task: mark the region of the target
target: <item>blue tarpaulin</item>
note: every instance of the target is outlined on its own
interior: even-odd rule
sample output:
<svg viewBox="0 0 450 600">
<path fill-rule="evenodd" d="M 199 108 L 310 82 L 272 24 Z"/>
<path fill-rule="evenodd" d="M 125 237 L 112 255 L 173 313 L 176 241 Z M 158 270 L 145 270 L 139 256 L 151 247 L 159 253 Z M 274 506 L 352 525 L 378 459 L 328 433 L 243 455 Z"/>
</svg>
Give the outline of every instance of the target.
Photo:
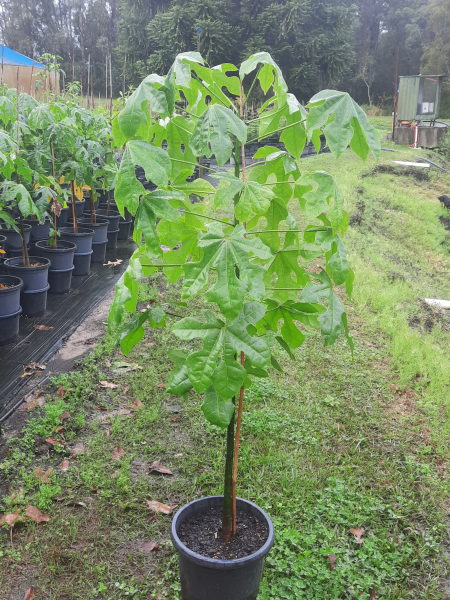
<svg viewBox="0 0 450 600">
<path fill-rule="evenodd" d="M 21 66 L 32 67 L 34 64 L 34 68 L 41 69 L 45 69 L 44 65 L 25 56 L 5 46 L 2 49 L 2 45 L 0 43 L 0 54 L 3 50 L 3 64 L 6 65 Z M 0 56 L 0 62 L 1 60 L 1 54 Z"/>
</svg>

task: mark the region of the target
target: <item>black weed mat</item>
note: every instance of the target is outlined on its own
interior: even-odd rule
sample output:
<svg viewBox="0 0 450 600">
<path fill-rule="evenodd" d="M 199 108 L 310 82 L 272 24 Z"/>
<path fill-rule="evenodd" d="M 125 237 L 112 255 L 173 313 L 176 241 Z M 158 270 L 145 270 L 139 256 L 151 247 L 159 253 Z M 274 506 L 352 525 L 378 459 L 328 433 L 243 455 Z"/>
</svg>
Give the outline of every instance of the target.
<svg viewBox="0 0 450 600">
<path fill-rule="evenodd" d="M 128 264 L 128 260 L 136 246 L 132 240 L 118 242 L 118 247 L 106 253 L 105 264 L 93 264 L 89 275 L 81 277 L 73 277 L 70 294 L 54 295 L 48 294 L 47 309 L 43 316 L 32 318 L 21 317 L 19 335 L 15 343 L 0 347 L 0 416 L 5 412 L 11 399 L 26 382 L 27 377 L 20 379 L 24 372 L 23 367 L 33 362 L 40 363 L 46 362 L 58 348 L 60 344 L 112 290 Z M 123 260 L 118 266 L 107 266 L 107 261 Z M 51 329 L 40 330 L 35 328 L 36 325 L 42 325 Z"/>
</svg>

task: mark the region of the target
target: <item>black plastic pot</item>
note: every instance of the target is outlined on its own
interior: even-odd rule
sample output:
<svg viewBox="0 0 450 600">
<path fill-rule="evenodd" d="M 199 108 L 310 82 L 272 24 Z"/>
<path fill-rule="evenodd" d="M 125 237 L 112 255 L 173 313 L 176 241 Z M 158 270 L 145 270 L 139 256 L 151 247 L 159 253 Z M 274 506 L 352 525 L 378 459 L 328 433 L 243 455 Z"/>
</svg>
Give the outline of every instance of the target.
<svg viewBox="0 0 450 600">
<path fill-rule="evenodd" d="M 90 195 L 89 195 L 85 197 L 84 213 L 82 214 L 86 215 L 86 213 L 89 213 L 90 215 L 91 209 L 91 200 Z M 100 200 L 98 197 L 97 199 L 94 203 L 95 211 L 98 208 Z"/>
<path fill-rule="evenodd" d="M 223 496 L 212 496 L 193 501 L 179 510 L 172 521 L 171 530 L 171 540 L 178 553 L 181 584 L 181 594 L 182 600 L 256 600 L 260 584 L 265 557 L 272 547 L 274 540 L 274 532 L 272 522 L 266 513 L 254 503 L 238 498 L 236 500 L 237 508 L 246 511 L 262 521 L 266 521 L 269 529 L 269 535 L 265 544 L 256 552 L 250 556 L 233 560 L 216 560 L 194 553 L 185 546 L 178 537 L 177 532 L 181 523 L 196 513 L 210 508 L 223 507 Z"/>
<path fill-rule="evenodd" d="M 96 211 L 97 217 L 108 220 L 108 231 L 114 231 L 118 230 L 118 226 L 121 216 L 118 211 L 110 211 L 110 215 L 107 215 L 107 209 L 100 208 Z M 85 212 L 84 217 L 90 219 L 90 212 L 88 213 Z"/>
<path fill-rule="evenodd" d="M 20 292 L 23 285 L 23 281 L 19 277 L 7 275 L 0 275 L 0 313 L 0 317 L 13 314 L 19 310 L 20 306 Z M 7 286 L 3 288 L 2 286 Z"/>
<path fill-rule="evenodd" d="M 48 271 L 51 265 L 50 260 L 42 257 L 30 256 L 29 259 L 31 264 L 38 265 L 36 266 L 24 267 L 22 257 L 10 258 L 5 260 L 5 267 L 9 275 L 13 275 L 21 278 L 24 284 L 22 292 L 27 291 L 41 291 L 47 286 L 48 280 Z"/>
<path fill-rule="evenodd" d="M 47 239 L 49 238 L 50 232 L 50 228 L 51 222 L 47 217 L 43 223 L 40 223 L 38 219 L 26 218 L 23 222 L 31 226 L 30 242 L 34 242 Z"/>
<path fill-rule="evenodd" d="M 74 233 L 73 227 L 65 227 L 60 229 L 60 239 L 63 240 L 72 242 L 77 246 L 76 253 L 87 253 L 91 251 L 92 247 L 92 241 L 94 234 L 94 230 L 83 227 L 78 227 L 78 233 Z"/>
<path fill-rule="evenodd" d="M 6 256 L 3 252 L 5 252 L 5 249 L 6 237 L 2 235 L 0 235 L 0 250 L 4 251 L 0 253 L 0 274 L 4 273 L 3 268 L 3 263 Z"/>
<path fill-rule="evenodd" d="M 13 229 L 8 229 L 4 223 L 0 226 L 1 235 L 6 236 L 5 249 L 21 249 L 22 245 L 21 235 Z M 27 224 L 24 224 L 25 239 L 28 246 L 30 239 L 31 230 L 31 226 Z"/>
<path fill-rule="evenodd" d="M 125 220 L 128 221 L 133 220 L 133 216 L 129 210 L 125 208 L 124 211 Z M 111 201 L 110 206 L 110 211 L 119 212 L 118 207 L 116 203 Z M 107 203 L 105 202 L 100 202 L 99 209 L 100 210 L 107 210 Z"/>
<path fill-rule="evenodd" d="M 93 243 L 106 242 L 107 240 L 108 221 L 102 217 L 97 217 L 96 223 L 91 223 L 89 218 L 84 217 L 81 219 L 79 219 L 79 224 L 88 228 L 94 231 Z"/>
<path fill-rule="evenodd" d="M 77 219 L 82 217 L 84 211 L 85 203 L 85 199 L 81 200 L 76 200 L 75 204 L 75 208 Z M 72 209 L 72 202 L 70 201 L 66 201 L 67 205 L 69 209 L 69 213 L 73 216 Z"/>
<path fill-rule="evenodd" d="M 130 235 L 131 228 L 132 222 L 131 220 L 128 221 L 122 220 L 122 216 L 119 222 L 119 229 L 118 240 L 127 240 Z"/>
<path fill-rule="evenodd" d="M 47 300 L 47 294 L 49 287 L 48 283 L 43 289 L 35 290 L 26 290 L 21 292 L 21 303 L 23 315 L 27 317 L 35 317 L 45 313 Z"/>
<path fill-rule="evenodd" d="M 36 248 L 39 255 L 50 260 L 51 262 L 51 271 L 57 271 L 70 269 L 73 265 L 73 257 L 77 247 L 75 243 L 59 239 L 57 241 L 57 248 L 55 249 L 44 241 L 36 242 Z"/>
<path fill-rule="evenodd" d="M 109 250 L 116 249 L 119 231 L 119 229 L 115 230 L 117 231 L 108 231 L 107 235 L 108 237 L 107 245 L 106 246 L 106 250 Z"/>
<path fill-rule="evenodd" d="M 75 267 L 72 265 L 69 269 L 61 270 L 49 270 L 48 276 L 49 286 L 49 294 L 64 294 L 69 292 L 71 287 L 72 275 Z"/>
<path fill-rule="evenodd" d="M 22 257 L 22 249 L 13 249 L 7 248 L 6 251 L 5 258 L 9 258 Z M 28 253 L 30 253 L 31 245 L 31 244 L 27 246 Z"/>
<path fill-rule="evenodd" d="M 93 242 L 92 247 L 93 252 L 91 260 L 92 263 L 103 263 L 105 259 L 106 255 L 106 251 L 108 240 L 100 242 Z"/>
<path fill-rule="evenodd" d="M 60 215 L 56 219 L 56 223 L 57 229 L 59 229 L 65 226 L 66 224 L 69 213 L 69 209 L 67 206 L 66 208 L 62 208 L 61 211 Z"/>
<path fill-rule="evenodd" d="M 2 346 L 14 342 L 19 332 L 19 319 L 22 312 L 22 308 L 18 307 L 20 308 L 14 313 L 7 315 L 0 316 L 0 346 Z"/>
<path fill-rule="evenodd" d="M 73 274 L 75 276 L 81 276 L 88 275 L 90 271 L 91 257 L 93 253 L 93 249 L 86 253 L 75 253 L 73 261 L 74 265 L 74 269 Z"/>
</svg>

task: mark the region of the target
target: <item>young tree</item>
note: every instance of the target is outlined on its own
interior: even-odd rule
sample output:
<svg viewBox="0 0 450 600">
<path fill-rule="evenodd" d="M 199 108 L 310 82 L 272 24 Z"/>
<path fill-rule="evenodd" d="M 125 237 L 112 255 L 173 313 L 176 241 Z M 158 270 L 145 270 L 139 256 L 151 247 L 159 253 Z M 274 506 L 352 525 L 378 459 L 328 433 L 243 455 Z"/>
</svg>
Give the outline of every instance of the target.
<svg viewBox="0 0 450 600">
<path fill-rule="evenodd" d="M 165 391 L 187 398 L 191 391 L 202 396 L 202 410 L 208 421 L 227 430 L 222 540 L 226 542 L 235 530 L 235 510 L 237 461 L 244 394 L 255 377 L 269 377 L 268 368 L 281 369 L 271 350 L 277 344 L 289 355 L 303 344 L 307 327 L 319 328 L 326 346 L 333 344 L 340 334 L 345 334 L 352 348 L 345 310 L 335 288 L 344 285 L 349 295 L 354 281 L 342 237 L 348 226 L 348 215 L 343 207 L 343 196 L 330 173 L 309 170 L 309 162 L 301 165 L 297 162 L 309 137 L 319 148 L 322 129 L 332 152 L 338 157 L 349 147 L 364 160 L 371 152 L 379 157 L 379 137 L 364 113 L 346 93 L 324 90 L 313 97 L 306 110 L 288 90 L 280 68 L 268 53 L 258 53 L 242 63 L 239 70 L 229 63 L 210 69 L 198 52 L 178 54 L 166 77 L 153 74 L 146 77 L 130 98 L 113 124 L 115 145 L 125 148 L 114 196 L 122 215 L 126 207 L 135 217 L 134 239 L 138 246 L 118 284 L 109 319 L 111 326 L 120 325 L 125 311 L 136 314 L 140 278 L 162 268 L 170 285 L 181 279 L 181 302 L 176 302 L 177 312 L 169 305 L 154 305 L 125 323 L 118 338 L 126 355 L 144 335 L 144 323 L 160 328 L 172 318 L 172 331 L 184 344 L 168 356 L 175 363 Z M 270 96 L 257 119 L 246 123 L 244 107 L 257 84 Z M 191 180 L 198 158 L 215 156 L 218 168 L 209 167 L 210 176 L 220 182 L 216 189 L 205 179 Z M 246 165 L 245 144 L 279 134 L 285 149 L 262 145 L 254 155 L 256 162 Z M 201 318 L 180 316 L 185 301 L 202 292 L 208 306 Z M 158 188 L 148 193 L 136 177 L 136 164 Z M 303 212 L 301 225 L 294 220 L 288 205 L 291 200 L 298 202 Z M 309 260 L 323 256 L 321 272 L 307 270 Z M 187 101 L 186 113 L 178 115 L 175 100 Z M 190 194 L 209 199 L 209 203 L 191 203 Z M 235 168 L 221 169 L 233 155 Z M 243 83 L 249 78 L 249 92 L 244 100 Z M 254 141 L 249 134 L 249 125 L 259 131 Z M 192 340 L 201 339 L 202 349 L 193 347 Z M 162 245 L 173 249 L 163 253 Z"/>
</svg>

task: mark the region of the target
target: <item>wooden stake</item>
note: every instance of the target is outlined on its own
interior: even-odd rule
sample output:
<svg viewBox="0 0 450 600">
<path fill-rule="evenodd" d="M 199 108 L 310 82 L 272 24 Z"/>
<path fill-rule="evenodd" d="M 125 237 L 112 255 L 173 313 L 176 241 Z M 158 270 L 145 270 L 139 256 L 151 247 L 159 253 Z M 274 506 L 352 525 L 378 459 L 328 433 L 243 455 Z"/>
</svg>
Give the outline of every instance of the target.
<svg viewBox="0 0 450 600">
<path fill-rule="evenodd" d="M 53 249 L 57 249 L 57 217 L 55 211 L 54 214 L 54 232 L 55 230 L 52 246 Z M 52 171 L 53 177 L 55 180 L 55 167 L 54 152 L 53 139 L 51 142 L 52 165 Z M 54 186 L 55 191 L 56 191 L 55 187 L 57 186 Z"/>
<path fill-rule="evenodd" d="M 110 83 L 110 116 L 112 119 L 113 105 L 113 96 L 112 77 L 112 68 L 111 53 L 109 56 L 109 63 Z"/>
<path fill-rule="evenodd" d="M 127 54 L 125 53 L 124 61 L 123 78 L 123 96 L 125 99 L 125 95 L 126 77 L 126 70 Z"/>
<path fill-rule="evenodd" d="M 90 96 L 90 53 L 88 56 L 88 66 L 87 85 L 87 109 L 91 108 L 90 107 L 89 94 Z"/>
<path fill-rule="evenodd" d="M 74 225 L 73 230 L 74 228 L 74 233 L 78 233 L 78 227 L 76 213 L 76 209 L 75 202 L 76 202 L 74 190 L 74 182 L 72 179 L 71 184 L 71 189 L 72 205 L 73 219 Z"/>
<path fill-rule="evenodd" d="M 55 101 L 57 101 L 57 78 L 56 59 L 56 54 L 54 57 L 54 69 L 55 73 L 54 82 L 54 93 Z"/>
</svg>

